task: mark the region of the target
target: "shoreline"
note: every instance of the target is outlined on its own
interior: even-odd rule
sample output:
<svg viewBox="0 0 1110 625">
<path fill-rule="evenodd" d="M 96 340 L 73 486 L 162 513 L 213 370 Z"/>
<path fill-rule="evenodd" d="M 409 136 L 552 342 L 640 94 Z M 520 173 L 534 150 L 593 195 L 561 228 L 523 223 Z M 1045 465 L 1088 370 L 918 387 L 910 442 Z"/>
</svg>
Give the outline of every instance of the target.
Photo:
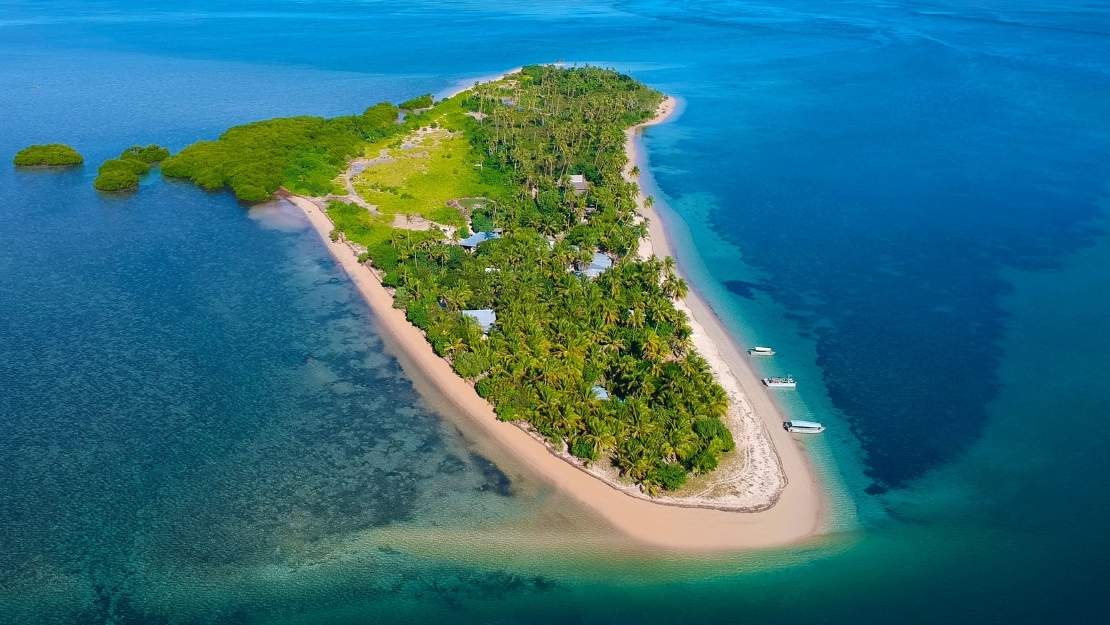
<svg viewBox="0 0 1110 625">
<path fill-rule="evenodd" d="M 731 399 L 740 401 L 739 417 L 757 421 L 758 427 L 746 427 L 737 447 L 741 470 L 754 460 L 744 443 L 762 445 L 754 461 L 776 463 L 774 470 L 782 476 L 781 483 L 763 484 L 746 506 L 733 502 L 725 506 L 707 499 L 667 497 L 649 498 L 633 486 L 623 484 L 599 468 L 587 468 L 565 453 L 560 453 L 524 427 L 498 420 L 490 404 L 477 395 L 472 385 L 455 373 L 448 362 L 435 354 L 422 331 L 409 323 L 401 310 L 393 308 L 393 298 L 370 267 L 358 263 L 356 251 L 344 241 L 330 241 L 333 225 L 320 200 L 284 193 L 280 195 L 299 208 L 375 314 L 385 339 L 392 344 L 405 372 L 456 409 L 490 441 L 498 445 L 532 473 L 602 517 L 620 533 L 640 543 L 681 550 L 718 551 L 748 549 L 796 544 L 818 532 L 823 508 L 817 484 L 799 448 L 781 428 L 781 414 L 766 393 L 754 397 L 745 390 L 758 380 L 744 359 L 722 325 L 692 288 L 682 308 L 689 316 L 700 349 L 722 379 Z M 646 126 L 664 122 L 675 112 L 676 100 L 667 97 L 656 118 L 626 130 L 627 170 L 639 161 L 638 133 Z M 642 190 L 637 199 L 641 214 L 649 220 L 649 236 L 640 244 L 668 256 L 670 247 L 656 213 L 646 206 Z M 730 430 L 737 424 L 730 417 Z M 760 423 L 753 413 L 764 417 Z M 775 419 L 775 428 L 766 427 Z"/>
<path fill-rule="evenodd" d="M 769 508 L 788 504 L 800 513 L 813 517 L 815 534 L 824 521 L 827 506 L 822 488 L 811 461 L 798 441 L 782 428 L 785 416 L 770 392 L 765 388 L 745 351 L 728 331 L 721 319 L 689 279 L 669 238 L 660 210 L 647 204 L 642 178 L 654 182 L 642 142 L 642 129 L 669 121 L 679 113 L 679 103 L 674 97 L 668 96 L 656 117 L 626 130 L 625 150 L 629 160 L 623 173 L 626 179 L 638 185 L 637 204 L 639 214 L 648 221 L 648 234 L 641 242 L 640 255 L 670 256 L 675 259 L 677 273 L 687 281 L 689 290 L 685 298 L 676 304 L 688 315 L 697 348 L 709 361 L 719 380 L 731 394 L 729 379 L 735 382 L 751 414 L 759 423 L 763 434 L 768 438 L 786 482 Z M 639 167 L 640 179 L 631 175 L 631 167 Z M 718 358 L 712 358 L 706 351 L 715 351 Z"/>
<path fill-rule="evenodd" d="M 457 95 L 473 88 L 477 85 L 483 83 L 499 81 L 511 75 L 519 73 L 523 70 L 523 66 L 518 66 L 498 74 L 488 75 L 470 79 L 464 79 L 456 82 L 454 86 L 448 88 L 443 90 L 436 95 L 437 100 L 449 99 Z"/>
</svg>

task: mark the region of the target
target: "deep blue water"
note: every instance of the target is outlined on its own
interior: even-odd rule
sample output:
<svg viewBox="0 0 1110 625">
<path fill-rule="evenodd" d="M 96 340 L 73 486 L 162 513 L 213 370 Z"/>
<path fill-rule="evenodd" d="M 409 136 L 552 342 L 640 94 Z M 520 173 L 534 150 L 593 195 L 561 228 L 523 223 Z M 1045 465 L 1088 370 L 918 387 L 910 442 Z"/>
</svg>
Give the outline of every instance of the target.
<svg viewBox="0 0 1110 625">
<path fill-rule="evenodd" d="M 66 141 L 86 154 L 85 168 L 63 173 L 0 171 L 0 622 L 363 622 L 450 617 L 454 621 L 679 622 L 1103 622 L 1103 611 L 1089 591 L 1106 583 L 1110 510 L 1102 421 L 1109 415 L 1110 245 L 1110 5 L 1100 2 L 559 2 L 533 6 L 504 2 L 182 2 L 166 8 L 62 1 L 0 3 L 0 161 L 31 142 Z M 161 142 L 175 149 L 236 123 L 285 114 L 342 114 L 526 63 L 559 59 L 613 65 L 684 100 L 680 118 L 649 131 L 646 142 L 665 218 L 679 239 L 679 263 L 743 342 L 775 344 L 781 354 L 766 370 L 795 373 L 802 390 L 783 402 L 790 414 L 817 417 L 833 426 L 810 450 L 837 493 L 837 529 L 826 544 L 737 558 L 684 558 L 523 546 L 505 536 L 588 532 L 589 520 L 515 471 L 508 459 L 489 459 L 442 410 L 426 405 L 374 332 L 373 321 L 309 230 L 279 207 L 249 211 L 228 197 L 151 177 L 133 197 L 104 197 L 89 188 L 97 163 L 133 143 Z"/>
</svg>

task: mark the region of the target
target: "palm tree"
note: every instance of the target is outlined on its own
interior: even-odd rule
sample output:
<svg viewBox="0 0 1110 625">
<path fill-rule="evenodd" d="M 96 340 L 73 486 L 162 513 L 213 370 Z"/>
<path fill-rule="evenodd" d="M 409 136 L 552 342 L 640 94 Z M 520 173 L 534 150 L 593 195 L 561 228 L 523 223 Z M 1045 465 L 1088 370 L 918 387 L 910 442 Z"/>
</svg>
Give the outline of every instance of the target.
<svg viewBox="0 0 1110 625">
<path fill-rule="evenodd" d="M 673 256 L 664 256 L 660 262 L 663 272 L 667 275 L 672 275 L 676 272 L 677 268 L 677 264 Z"/>
<path fill-rule="evenodd" d="M 699 379 L 709 377 L 712 373 L 707 361 L 702 357 L 695 353 L 690 353 L 684 358 L 678 361 L 679 366 L 684 377 L 688 379 Z"/>
<path fill-rule="evenodd" d="M 646 482 L 647 475 L 654 466 L 652 460 L 645 455 L 641 455 L 633 460 L 628 472 L 630 476 L 642 483 Z"/>
<path fill-rule="evenodd" d="M 640 351 L 642 356 L 646 359 L 653 361 L 658 361 L 663 359 L 666 355 L 667 350 L 665 341 L 654 330 L 648 329 L 643 334 L 640 343 Z"/>
<path fill-rule="evenodd" d="M 630 426 L 634 431 L 636 436 L 641 436 L 655 428 L 652 419 L 652 412 L 645 400 L 639 397 L 635 397 L 628 400 L 626 403 L 627 410 L 626 419 Z"/>
<path fill-rule="evenodd" d="M 472 295 L 472 292 L 466 284 L 461 284 L 453 288 L 445 289 L 442 295 L 444 301 L 450 310 L 458 310 L 463 307 Z"/>
<path fill-rule="evenodd" d="M 670 273 L 664 280 L 662 287 L 663 293 L 672 299 L 683 299 L 688 295 L 689 289 L 688 285 L 685 280 Z"/>
<path fill-rule="evenodd" d="M 628 325 L 633 328 L 642 328 L 646 321 L 646 317 L 643 311 L 639 308 L 629 309 L 628 319 Z"/>
<path fill-rule="evenodd" d="M 460 337 L 453 337 L 446 346 L 446 352 L 450 355 L 454 356 L 466 349 L 466 344 Z"/>
<path fill-rule="evenodd" d="M 450 252 L 447 246 L 441 244 L 437 244 L 430 248 L 428 255 L 432 261 L 439 265 L 445 264 L 450 257 Z"/>
<path fill-rule="evenodd" d="M 669 423 L 665 429 L 666 444 L 673 459 L 684 460 L 690 458 L 698 449 L 698 436 L 690 429 L 691 422 L 687 420 L 682 421 L 675 419 Z"/>
<path fill-rule="evenodd" d="M 608 454 L 611 450 L 615 449 L 618 443 L 618 432 L 612 420 L 601 418 L 594 418 L 588 424 L 588 430 L 594 441 L 596 453 L 600 456 Z"/>
</svg>

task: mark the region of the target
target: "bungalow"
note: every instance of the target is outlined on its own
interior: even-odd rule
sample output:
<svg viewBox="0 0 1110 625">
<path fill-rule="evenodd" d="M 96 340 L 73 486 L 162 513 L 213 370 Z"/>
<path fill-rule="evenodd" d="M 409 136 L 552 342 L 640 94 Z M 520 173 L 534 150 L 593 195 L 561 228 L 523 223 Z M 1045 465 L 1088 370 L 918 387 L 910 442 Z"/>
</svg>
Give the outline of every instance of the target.
<svg viewBox="0 0 1110 625">
<path fill-rule="evenodd" d="M 608 255 L 601 252 L 595 252 L 588 266 L 579 272 L 580 275 L 590 278 L 596 278 L 602 273 L 611 268 L 613 264 L 612 260 Z"/>
<path fill-rule="evenodd" d="M 584 175 L 580 174 L 569 175 L 569 185 L 575 194 L 581 194 L 586 193 L 589 189 L 589 184 Z"/>
<path fill-rule="evenodd" d="M 488 333 L 496 322 L 496 313 L 491 309 L 473 309 L 471 310 L 464 310 L 460 311 L 463 315 L 474 319 L 478 324 L 484 333 Z"/>
<path fill-rule="evenodd" d="M 477 232 L 466 238 L 459 241 L 459 244 L 463 249 L 470 250 L 476 249 L 481 243 L 500 238 L 501 234 L 491 231 L 486 232 Z"/>
</svg>

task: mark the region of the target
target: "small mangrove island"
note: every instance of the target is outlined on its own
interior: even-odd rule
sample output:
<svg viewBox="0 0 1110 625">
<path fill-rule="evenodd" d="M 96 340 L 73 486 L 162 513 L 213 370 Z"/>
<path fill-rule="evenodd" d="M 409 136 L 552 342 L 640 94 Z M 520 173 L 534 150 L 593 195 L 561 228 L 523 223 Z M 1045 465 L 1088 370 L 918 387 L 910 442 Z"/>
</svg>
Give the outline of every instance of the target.
<svg viewBox="0 0 1110 625">
<path fill-rule="evenodd" d="M 424 109 L 432 107 L 434 103 L 434 99 L 432 94 L 424 94 L 405 101 L 399 104 L 399 108 L 405 111 L 415 111 L 420 109 Z"/>
<path fill-rule="evenodd" d="M 14 158 L 14 165 L 18 167 L 67 167 L 81 165 L 84 159 L 74 148 L 65 144 L 56 143 L 52 144 L 41 144 L 28 146 L 17 153 Z"/>
<path fill-rule="evenodd" d="M 598 465 L 650 495 L 681 489 L 689 477 L 710 473 L 736 445 L 725 420 L 730 401 L 706 359 L 693 346 L 689 318 L 676 305 L 688 292 L 671 258 L 642 257 L 636 252 L 648 228 L 637 212 L 637 186 L 621 174 L 628 161 L 624 146 L 626 129 L 653 118 L 665 97 L 624 74 L 592 67 L 531 66 L 438 102 L 425 95 L 397 106 L 384 102 L 355 115 L 327 119 L 309 116 L 272 119 L 232 128 L 215 140 L 195 143 L 162 163 L 163 175 L 191 180 L 206 189 L 230 188 L 244 202 L 265 201 L 279 191 L 313 200 L 333 222 L 332 240 L 347 242 L 393 294 L 393 305 L 424 332 L 427 341 L 494 409 L 499 419 L 516 422 L 547 442 L 554 451 L 587 466 Z"/>
<path fill-rule="evenodd" d="M 141 178 L 148 173 L 151 167 L 167 158 L 170 154 L 167 148 L 152 144 L 145 146 L 132 146 L 123 151 L 118 158 L 105 161 L 98 170 L 98 174 L 93 183 L 94 188 L 100 191 L 110 192 L 129 191 L 137 189 Z"/>
</svg>

